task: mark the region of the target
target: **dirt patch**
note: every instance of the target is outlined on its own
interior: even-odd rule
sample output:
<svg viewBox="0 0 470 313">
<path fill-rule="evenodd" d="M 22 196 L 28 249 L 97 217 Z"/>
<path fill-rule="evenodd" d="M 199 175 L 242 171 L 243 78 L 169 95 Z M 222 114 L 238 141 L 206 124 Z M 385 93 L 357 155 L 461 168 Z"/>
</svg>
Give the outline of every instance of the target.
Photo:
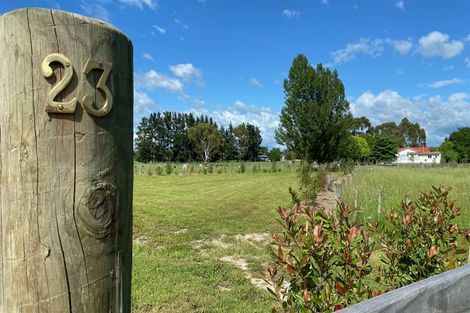
<svg viewBox="0 0 470 313">
<path fill-rule="evenodd" d="M 270 240 L 272 236 L 272 234 L 268 233 L 248 233 L 250 234 L 240 235 L 236 235 L 235 238 L 236 240 L 241 241 L 245 241 L 255 243 L 260 243 L 265 242 Z"/>
<path fill-rule="evenodd" d="M 215 238 L 202 240 L 196 240 L 191 242 L 194 248 L 202 254 L 207 254 L 205 250 L 207 246 L 208 247 L 216 247 L 226 249 L 232 247 L 238 243 L 230 243 L 230 239 L 234 239 L 238 242 L 245 242 L 254 246 L 258 248 L 264 247 L 264 245 L 270 241 L 272 235 L 269 233 L 248 233 L 250 234 L 238 235 L 233 236 L 235 237 L 230 237 L 225 235 L 221 235 Z"/>
<path fill-rule="evenodd" d="M 263 279 L 259 278 L 255 278 L 251 272 L 249 270 L 248 264 L 246 260 L 242 258 L 234 256 L 224 256 L 217 259 L 219 260 L 228 263 L 240 269 L 243 273 L 246 279 L 249 280 L 252 285 L 261 289 L 265 290 L 271 286 Z"/>
<path fill-rule="evenodd" d="M 202 240 L 196 240 L 191 242 L 192 246 L 201 254 L 203 255 L 207 255 L 206 247 L 209 246 L 222 248 L 226 249 L 231 247 L 233 245 L 227 242 L 226 242 L 228 237 L 224 235 L 218 236 L 220 237 L 210 239 Z"/>
<path fill-rule="evenodd" d="M 177 235 L 179 234 L 183 234 L 187 232 L 189 230 L 185 228 L 181 229 L 180 229 L 172 233 Z"/>
<path fill-rule="evenodd" d="M 144 235 L 139 235 L 133 238 L 133 243 L 139 245 L 145 245 L 150 243 L 150 238 Z"/>
<path fill-rule="evenodd" d="M 271 241 L 272 233 L 250 233 L 248 234 L 230 236 L 222 235 L 218 237 L 210 239 L 192 241 L 193 246 L 201 255 L 208 256 L 207 249 L 210 247 L 215 247 L 227 249 L 240 244 L 241 243 L 247 243 L 259 249 L 263 248 Z M 241 270 L 248 281 L 254 286 L 264 290 L 270 286 L 263 278 L 254 277 L 253 273 L 250 270 L 248 262 L 243 257 L 235 256 L 223 256 L 218 258 L 218 260 L 231 265 Z M 218 289 L 222 291 L 229 291 L 232 289 L 219 285 Z M 267 277 L 266 272 L 261 275 Z"/>
<path fill-rule="evenodd" d="M 335 194 L 333 191 L 328 190 L 324 190 L 319 193 L 318 194 L 314 204 L 315 207 L 323 207 L 328 210 L 332 210 L 334 209 L 336 205 Z"/>
<path fill-rule="evenodd" d="M 233 290 L 230 288 L 218 285 L 217 288 L 219 291 L 227 292 Z"/>
</svg>

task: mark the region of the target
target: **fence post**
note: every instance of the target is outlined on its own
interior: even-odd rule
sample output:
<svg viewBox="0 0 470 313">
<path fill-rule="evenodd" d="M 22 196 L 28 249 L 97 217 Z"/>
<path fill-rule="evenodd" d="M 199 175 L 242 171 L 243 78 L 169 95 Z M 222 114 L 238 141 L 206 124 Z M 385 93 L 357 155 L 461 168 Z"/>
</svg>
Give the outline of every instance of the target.
<svg viewBox="0 0 470 313">
<path fill-rule="evenodd" d="M 466 263 L 470 264 L 470 246 L 469 244 L 468 253 L 468 262 Z"/>
<path fill-rule="evenodd" d="M 335 182 L 334 186 L 335 194 L 335 200 L 338 201 L 341 199 L 342 195 L 342 183 L 339 182 Z"/>
<path fill-rule="evenodd" d="M 405 204 L 408 205 L 412 202 L 410 196 L 406 194 L 405 197 Z"/>
<path fill-rule="evenodd" d="M 130 312 L 131 256 L 132 235 L 133 125 L 133 92 L 132 45 L 126 36 L 114 28 L 100 21 L 61 11 L 41 9 L 20 9 L 0 16 L 0 73 L 0 169 L 0 232 L 0 270 L 2 277 L 0 281 L 0 312 Z"/>
<path fill-rule="evenodd" d="M 354 208 L 357 209 L 358 207 L 358 191 L 359 190 L 355 189 L 355 193 Z"/>
<path fill-rule="evenodd" d="M 381 213 L 382 205 L 382 191 L 379 191 L 378 196 L 378 211 L 379 215 Z"/>
</svg>

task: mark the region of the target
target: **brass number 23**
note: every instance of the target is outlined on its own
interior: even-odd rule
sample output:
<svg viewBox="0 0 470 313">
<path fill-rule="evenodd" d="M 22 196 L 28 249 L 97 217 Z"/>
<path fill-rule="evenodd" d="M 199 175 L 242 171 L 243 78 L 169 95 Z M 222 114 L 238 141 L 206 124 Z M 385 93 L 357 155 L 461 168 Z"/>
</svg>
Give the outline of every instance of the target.
<svg viewBox="0 0 470 313">
<path fill-rule="evenodd" d="M 60 63 L 65 68 L 64 77 L 59 81 L 57 85 L 52 88 L 47 98 L 46 111 L 52 113 L 74 113 L 76 108 L 77 98 L 73 98 L 72 100 L 65 102 L 59 102 L 54 100 L 71 82 L 73 75 L 73 68 L 70 61 L 65 55 L 57 53 L 52 53 L 44 58 L 41 66 L 42 74 L 47 78 L 53 76 L 53 70 L 50 63 L 56 62 Z M 79 98 L 84 108 L 89 114 L 98 117 L 106 116 L 112 108 L 113 100 L 112 94 L 106 85 L 109 76 L 112 68 L 112 63 L 106 62 L 100 62 L 92 59 L 88 59 L 82 73 L 82 83 L 86 82 L 86 77 L 91 71 L 96 69 L 103 71 L 96 85 L 96 89 L 100 91 L 104 97 L 104 103 L 100 109 L 94 107 L 94 95 L 87 93 Z"/>
</svg>

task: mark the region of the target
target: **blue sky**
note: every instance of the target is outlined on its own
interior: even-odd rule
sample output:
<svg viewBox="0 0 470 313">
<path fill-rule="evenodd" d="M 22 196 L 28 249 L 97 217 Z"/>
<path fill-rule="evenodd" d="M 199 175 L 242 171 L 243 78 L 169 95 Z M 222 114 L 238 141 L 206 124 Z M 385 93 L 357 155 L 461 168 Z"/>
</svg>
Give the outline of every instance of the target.
<svg viewBox="0 0 470 313">
<path fill-rule="evenodd" d="M 283 83 L 293 58 L 300 53 L 304 53 L 312 64 L 320 63 L 337 70 L 345 86 L 354 116 L 366 115 L 374 124 L 390 121 L 399 122 L 405 115 L 413 122 L 419 122 L 427 131 L 428 145 L 439 145 L 444 138 L 459 127 L 470 126 L 470 1 L 390 0 L 348 1 L 344 0 L 256 1 L 189 0 L 184 1 L 134 0 L 83 0 L 69 1 L 1 0 L 0 13 L 23 7 L 44 7 L 70 11 L 104 20 L 116 26 L 130 37 L 134 44 L 135 112 L 135 123 L 150 112 L 167 110 L 212 115 L 219 124 L 250 122 L 259 126 L 263 136 L 263 145 L 275 146 L 274 130 L 278 125 L 278 115 L 284 103 Z"/>
</svg>

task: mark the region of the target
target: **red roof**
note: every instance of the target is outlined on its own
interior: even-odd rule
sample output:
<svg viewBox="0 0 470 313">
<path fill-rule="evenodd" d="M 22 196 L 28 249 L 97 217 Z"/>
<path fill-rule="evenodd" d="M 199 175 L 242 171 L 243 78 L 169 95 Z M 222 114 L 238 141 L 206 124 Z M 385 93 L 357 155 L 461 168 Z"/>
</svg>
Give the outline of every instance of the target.
<svg viewBox="0 0 470 313">
<path fill-rule="evenodd" d="M 399 152 L 403 151 L 407 149 L 410 149 L 418 154 L 427 154 L 431 153 L 430 148 L 428 147 L 405 147 L 403 148 L 399 148 Z"/>
</svg>

